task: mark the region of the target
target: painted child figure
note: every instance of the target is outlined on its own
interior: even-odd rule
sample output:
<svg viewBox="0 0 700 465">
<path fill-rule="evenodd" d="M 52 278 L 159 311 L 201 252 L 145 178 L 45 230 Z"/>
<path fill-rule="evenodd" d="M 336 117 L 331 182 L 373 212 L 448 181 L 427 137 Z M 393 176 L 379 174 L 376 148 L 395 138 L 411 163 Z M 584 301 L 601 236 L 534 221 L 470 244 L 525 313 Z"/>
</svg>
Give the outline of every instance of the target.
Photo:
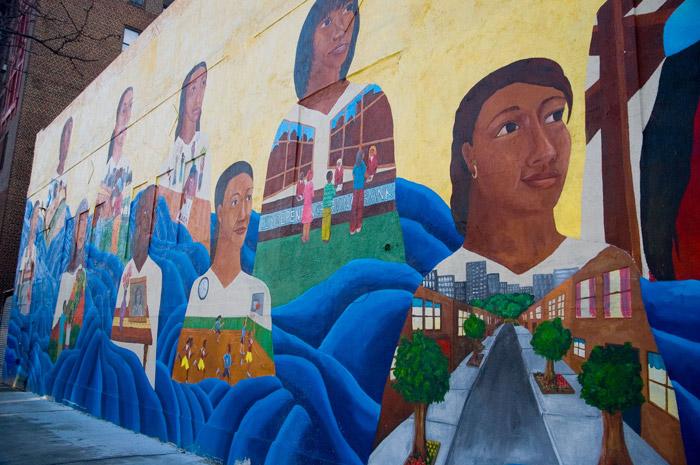
<svg viewBox="0 0 700 465">
<path fill-rule="evenodd" d="M 232 363 L 231 350 L 231 344 L 227 344 L 227 350 L 226 354 L 222 357 L 224 365 L 224 370 L 222 376 L 222 378 L 226 378 L 230 381 L 231 376 L 230 375 L 230 368 Z"/>
<path fill-rule="evenodd" d="M 336 190 L 333 181 L 333 171 L 328 171 L 326 177 L 328 183 L 324 186 L 323 205 L 322 230 L 322 240 L 327 243 L 330 239 L 331 229 L 331 218 L 333 202 Z"/>
<path fill-rule="evenodd" d="M 222 317 L 220 314 L 217 318 L 217 319 L 213 328 L 213 330 L 217 336 L 217 343 L 220 343 L 221 333 L 221 329 L 223 325 L 222 321 Z"/>
</svg>

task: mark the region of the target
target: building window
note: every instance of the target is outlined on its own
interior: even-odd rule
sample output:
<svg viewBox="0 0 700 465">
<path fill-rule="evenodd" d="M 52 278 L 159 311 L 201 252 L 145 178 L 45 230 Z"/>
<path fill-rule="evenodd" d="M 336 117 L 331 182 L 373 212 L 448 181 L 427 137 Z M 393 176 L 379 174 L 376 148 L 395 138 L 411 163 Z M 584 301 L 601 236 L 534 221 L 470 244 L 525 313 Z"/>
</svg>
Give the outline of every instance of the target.
<svg viewBox="0 0 700 465">
<path fill-rule="evenodd" d="M 576 284 L 576 318 L 596 318 L 595 297 L 595 278 L 591 278 L 586 280 L 581 281 Z"/>
<path fill-rule="evenodd" d="M 586 357 L 585 348 L 585 340 L 583 339 L 574 338 L 574 354 L 580 357 L 584 358 Z"/>
<path fill-rule="evenodd" d="M 464 322 L 468 319 L 469 315 L 469 313 L 465 311 L 461 310 L 458 310 L 458 336 L 465 336 L 464 327 Z"/>
<path fill-rule="evenodd" d="M 134 29 L 125 26 L 124 29 L 122 45 L 122 51 L 124 50 L 139 36 L 140 32 Z"/>
<path fill-rule="evenodd" d="M 375 147 L 379 168 L 393 166 L 395 162 L 394 153 L 393 126 L 385 124 L 373 124 L 369 122 L 384 121 L 391 113 L 387 97 L 377 85 L 369 85 L 350 103 L 332 118 L 331 123 L 330 147 L 328 161 L 328 169 L 333 169 L 336 165 L 338 159 L 342 159 L 342 164 L 346 167 L 354 167 L 357 151 L 362 149 L 368 158 L 371 145 Z"/>
<path fill-rule="evenodd" d="M 631 318 L 631 301 L 630 278 L 630 272 L 629 268 L 624 268 L 603 274 L 604 290 L 604 312 L 606 318 Z"/>
<path fill-rule="evenodd" d="M 667 374 L 664 362 L 660 354 L 649 352 L 647 354 L 648 361 L 649 385 L 649 400 L 656 405 L 677 419 L 678 419 L 678 412 L 675 393 L 670 380 Z"/>
<path fill-rule="evenodd" d="M 564 309 L 565 301 L 565 295 L 560 295 L 557 300 L 557 315 L 558 317 L 563 319 L 565 315 Z"/>
<path fill-rule="evenodd" d="M 555 316 L 556 304 L 556 299 L 552 299 L 548 301 L 548 318 L 549 320 L 553 320 Z"/>
<path fill-rule="evenodd" d="M 278 128 L 270 155 L 264 194 L 266 198 L 298 183 L 302 173 L 306 175 L 312 168 L 315 133 L 315 129 L 310 126 L 284 120 Z"/>
<path fill-rule="evenodd" d="M 412 326 L 413 330 L 441 330 L 441 304 L 428 301 L 423 301 L 422 299 L 414 298 L 413 300 L 412 313 Z"/>
<path fill-rule="evenodd" d="M 530 311 L 529 318 L 531 321 L 533 318 L 533 311 Z"/>
<path fill-rule="evenodd" d="M 424 326 L 425 330 L 434 330 L 433 318 L 434 312 L 433 306 L 433 302 L 429 301 L 425 301 L 424 320 Z"/>
<path fill-rule="evenodd" d="M 541 319 L 542 315 L 542 308 L 543 307 L 540 306 L 536 307 L 536 317 L 537 319 Z"/>
<path fill-rule="evenodd" d="M 412 330 L 423 330 L 423 299 L 413 298 L 412 311 Z"/>
<path fill-rule="evenodd" d="M 128 0 L 128 3 L 141 7 L 145 6 L 144 5 L 144 0 Z"/>
<path fill-rule="evenodd" d="M 398 351 L 398 345 L 395 349 L 394 356 L 392 360 L 392 362 L 389 375 L 390 376 L 390 380 L 392 381 L 396 380 L 396 378 L 394 372 L 396 363 L 396 359 Z"/>
</svg>

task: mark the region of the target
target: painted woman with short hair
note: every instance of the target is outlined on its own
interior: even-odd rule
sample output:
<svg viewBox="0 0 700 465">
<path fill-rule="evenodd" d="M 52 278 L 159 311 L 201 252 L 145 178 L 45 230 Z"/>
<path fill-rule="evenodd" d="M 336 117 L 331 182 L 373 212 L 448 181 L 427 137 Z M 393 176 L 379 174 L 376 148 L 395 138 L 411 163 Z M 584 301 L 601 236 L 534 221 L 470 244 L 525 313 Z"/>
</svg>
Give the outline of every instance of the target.
<svg viewBox="0 0 700 465">
<path fill-rule="evenodd" d="M 217 183 L 215 193 L 216 224 L 211 249 L 211 267 L 193 283 L 180 336 L 179 346 L 191 337 L 195 347 L 202 347 L 212 328 L 221 316 L 221 328 L 220 343 L 208 347 L 202 357 L 205 364 L 219 364 L 225 355 L 224 348 L 241 337 L 241 332 L 249 320 L 248 331 L 257 331 L 254 343 L 267 356 L 258 358 L 254 364 L 255 370 L 260 376 L 275 374 L 271 327 L 271 301 L 269 291 L 265 283 L 243 271 L 241 264 L 241 250 L 245 242 L 252 212 L 253 174 L 251 166 L 246 161 L 238 161 L 224 170 Z M 216 376 L 214 371 L 196 373 L 188 379 L 186 371 L 176 363 L 172 375 L 175 380 L 181 382 L 197 382 L 206 377 Z M 229 383 L 234 384 L 241 378 L 233 377 Z"/>
</svg>

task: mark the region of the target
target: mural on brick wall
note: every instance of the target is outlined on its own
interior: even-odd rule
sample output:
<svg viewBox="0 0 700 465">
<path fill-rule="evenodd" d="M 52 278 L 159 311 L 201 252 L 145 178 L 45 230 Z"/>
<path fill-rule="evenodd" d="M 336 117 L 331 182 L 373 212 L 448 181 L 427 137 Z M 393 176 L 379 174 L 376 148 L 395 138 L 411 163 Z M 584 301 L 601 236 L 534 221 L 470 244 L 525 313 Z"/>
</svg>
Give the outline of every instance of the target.
<svg viewBox="0 0 700 465">
<path fill-rule="evenodd" d="M 11 312 L 2 379 L 128 428 L 229 464 L 642 463 L 691 464 L 700 460 L 697 346 L 700 327 L 696 203 L 700 131 L 699 8 L 696 0 L 563 2 L 471 2 L 409 0 L 400 8 L 388 1 L 255 2 L 243 6 L 227 1 L 180 0 L 172 5 L 37 138 Z"/>
</svg>

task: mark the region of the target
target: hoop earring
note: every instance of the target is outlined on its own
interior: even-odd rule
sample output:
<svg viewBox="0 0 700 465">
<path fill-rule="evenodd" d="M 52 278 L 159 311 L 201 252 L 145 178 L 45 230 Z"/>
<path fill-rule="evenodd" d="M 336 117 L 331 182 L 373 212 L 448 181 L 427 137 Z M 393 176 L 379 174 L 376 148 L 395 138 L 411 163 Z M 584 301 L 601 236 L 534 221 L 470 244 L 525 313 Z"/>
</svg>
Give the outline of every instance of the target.
<svg viewBox="0 0 700 465">
<path fill-rule="evenodd" d="M 474 165 L 474 172 L 470 174 L 473 179 L 476 179 L 478 175 L 478 172 L 477 165 Z"/>
</svg>

